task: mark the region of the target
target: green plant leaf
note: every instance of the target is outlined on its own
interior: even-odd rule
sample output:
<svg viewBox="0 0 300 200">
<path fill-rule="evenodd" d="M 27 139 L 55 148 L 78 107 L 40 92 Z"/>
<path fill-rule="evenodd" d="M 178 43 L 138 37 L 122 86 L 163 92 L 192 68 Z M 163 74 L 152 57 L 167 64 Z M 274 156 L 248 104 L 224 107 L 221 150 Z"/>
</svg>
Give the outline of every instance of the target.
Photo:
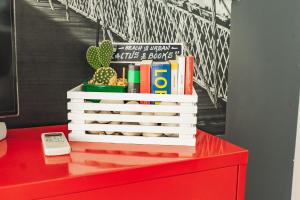
<svg viewBox="0 0 300 200">
<path fill-rule="evenodd" d="M 90 66 L 96 70 L 101 67 L 100 54 L 101 54 L 100 49 L 101 48 L 94 46 L 90 46 L 92 47 L 89 47 L 86 53 L 87 62 L 91 65 Z"/>
<path fill-rule="evenodd" d="M 109 67 L 112 57 L 113 53 L 113 46 L 111 41 L 109 40 L 105 40 L 100 44 L 99 49 L 100 49 L 99 56 L 100 62 L 103 67 Z"/>
</svg>

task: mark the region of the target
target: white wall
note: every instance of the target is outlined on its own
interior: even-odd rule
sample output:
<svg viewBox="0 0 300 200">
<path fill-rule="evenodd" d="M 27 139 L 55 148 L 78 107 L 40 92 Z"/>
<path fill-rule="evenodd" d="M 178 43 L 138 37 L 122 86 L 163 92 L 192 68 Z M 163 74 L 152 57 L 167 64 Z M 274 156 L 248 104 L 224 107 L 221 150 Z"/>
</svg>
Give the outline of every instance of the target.
<svg viewBox="0 0 300 200">
<path fill-rule="evenodd" d="M 292 195 L 292 200 L 299 200 L 300 198 L 300 99 L 299 97 L 298 114 L 297 130 L 296 143 L 295 151 L 294 166 L 293 180 Z"/>
</svg>

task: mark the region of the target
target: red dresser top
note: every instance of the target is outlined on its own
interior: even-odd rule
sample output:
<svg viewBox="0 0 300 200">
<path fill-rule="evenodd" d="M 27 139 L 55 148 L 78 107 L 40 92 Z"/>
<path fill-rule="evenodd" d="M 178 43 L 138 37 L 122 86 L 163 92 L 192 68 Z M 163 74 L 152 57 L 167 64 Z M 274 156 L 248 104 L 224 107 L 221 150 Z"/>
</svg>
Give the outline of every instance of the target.
<svg viewBox="0 0 300 200">
<path fill-rule="evenodd" d="M 71 154 L 67 156 L 49 157 L 45 157 L 43 153 L 40 135 L 43 132 L 63 131 L 66 135 L 68 131 L 66 125 L 60 125 L 58 126 L 50 126 L 9 130 L 7 139 L 0 142 L 0 192 L 15 192 L 22 193 L 33 198 L 56 195 L 75 192 L 82 191 L 111 186 L 164 177 L 230 166 L 247 164 L 248 154 L 246 150 L 202 131 L 197 131 L 197 147 L 177 146 L 142 145 L 80 142 L 70 142 L 72 150 Z"/>
</svg>

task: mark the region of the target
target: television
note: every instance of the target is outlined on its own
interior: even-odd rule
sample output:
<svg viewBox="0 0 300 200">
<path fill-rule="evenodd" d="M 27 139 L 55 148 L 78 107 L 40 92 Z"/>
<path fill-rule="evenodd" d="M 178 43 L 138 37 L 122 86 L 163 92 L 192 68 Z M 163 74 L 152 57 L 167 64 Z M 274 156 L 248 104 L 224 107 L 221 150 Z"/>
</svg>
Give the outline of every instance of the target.
<svg viewBox="0 0 300 200">
<path fill-rule="evenodd" d="M 17 116 L 19 111 L 18 96 L 17 73 L 16 48 L 16 33 L 14 17 L 14 0 L 0 0 L 0 118 L 8 117 L 13 116 Z M 0 123 L 0 140 L 5 138 L 6 132 L 6 127 L 4 123 Z"/>
</svg>

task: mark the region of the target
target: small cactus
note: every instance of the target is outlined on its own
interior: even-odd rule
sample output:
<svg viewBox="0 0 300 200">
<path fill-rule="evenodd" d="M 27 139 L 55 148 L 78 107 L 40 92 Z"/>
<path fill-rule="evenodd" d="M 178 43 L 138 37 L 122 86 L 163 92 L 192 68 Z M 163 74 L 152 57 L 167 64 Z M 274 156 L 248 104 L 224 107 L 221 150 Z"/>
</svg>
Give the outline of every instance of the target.
<svg viewBox="0 0 300 200">
<path fill-rule="evenodd" d="M 111 41 L 110 40 L 106 40 L 102 42 L 99 47 L 100 51 L 100 57 L 99 55 L 100 62 L 103 67 L 109 67 L 112 57 L 113 53 L 113 46 Z"/>
<path fill-rule="evenodd" d="M 98 69 L 97 70 L 94 75 L 92 79 L 94 84 L 105 85 L 116 85 L 117 81 L 117 74 L 115 70 L 113 68 L 109 67 L 102 67 Z"/>
<path fill-rule="evenodd" d="M 94 74 L 92 79 L 88 82 L 91 84 L 108 85 L 116 85 L 117 83 L 117 74 L 115 70 L 113 68 L 109 67 L 113 53 L 113 46 L 111 41 L 109 40 L 104 40 L 100 45 L 99 47 L 93 46 L 89 47 L 87 51 L 86 56 L 88 63 L 96 70 Z"/>
<path fill-rule="evenodd" d="M 101 67 L 102 64 L 101 63 L 99 58 L 100 56 L 100 52 L 101 54 L 99 47 L 94 46 L 90 46 L 92 47 L 89 47 L 87 51 L 86 56 L 88 62 L 91 66 L 93 68 L 96 70 Z"/>
<path fill-rule="evenodd" d="M 113 46 L 111 41 L 109 40 L 104 40 L 100 45 L 99 47 L 93 46 L 89 47 L 87 51 L 86 56 L 88 63 L 96 70 L 101 67 L 109 67 L 113 53 Z"/>
</svg>

